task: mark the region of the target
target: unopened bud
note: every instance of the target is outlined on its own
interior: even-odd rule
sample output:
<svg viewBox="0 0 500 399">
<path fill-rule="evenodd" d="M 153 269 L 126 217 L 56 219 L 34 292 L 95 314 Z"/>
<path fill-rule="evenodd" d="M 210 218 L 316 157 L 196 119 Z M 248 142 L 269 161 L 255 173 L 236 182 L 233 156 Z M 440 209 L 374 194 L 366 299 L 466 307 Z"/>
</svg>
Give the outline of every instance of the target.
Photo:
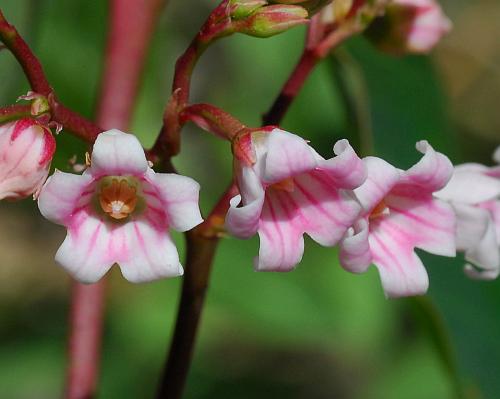
<svg viewBox="0 0 500 399">
<path fill-rule="evenodd" d="M 298 5 L 306 9 L 309 13 L 311 15 L 318 11 L 323 7 L 332 2 L 332 0 L 272 0 L 271 3 L 283 4 L 294 5 Z M 340 1 L 336 0 L 334 1 Z"/>
<path fill-rule="evenodd" d="M 239 32 L 252 36 L 266 38 L 281 33 L 295 26 L 307 23 L 308 12 L 303 8 L 299 6 L 289 5 L 273 5 L 260 8 L 253 14 L 244 20 L 242 24 L 237 28 Z"/>
<path fill-rule="evenodd" d="M 262 7 L 269 3 L 265 0 L 230 0 L 231 13 L 231 17 L 237 20 L 245 18 L 249 16 L 257 10 Z"/>
<path fill-rule="evenodd" d="M 49 129 L 33 119 L 23 119 L 8 123 L 0 126 L 0 199 L 19 199 L 24 198 L 32 194 L 36 196 L 47 177 L 51 161 L 55 151 L 56 143 Z"/>
<path fill-rule="evenodd" d="M 436 45 L 443 35 L 451 29 L 451 22 L 444 14 L 439 4 L 434 0 L 394 0 L 387 8 L 386 13 L 383 17 L 377 18 L 366 32 L 368 38 L 384 51 L 395 54 L 401 54 L 406 52 L 419 53 L 427 53 Z"/>
</svg>

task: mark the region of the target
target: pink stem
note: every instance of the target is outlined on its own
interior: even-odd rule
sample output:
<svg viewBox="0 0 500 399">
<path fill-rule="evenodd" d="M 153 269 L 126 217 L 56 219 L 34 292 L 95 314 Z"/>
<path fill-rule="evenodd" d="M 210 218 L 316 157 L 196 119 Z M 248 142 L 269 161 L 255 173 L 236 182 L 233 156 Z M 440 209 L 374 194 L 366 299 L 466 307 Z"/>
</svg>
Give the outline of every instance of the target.
<svg viewBox="0 0 500 399">
<path fill-rule="evenodd" d="M 127 129 L 136 97 L 148 45 L 161 8 L 165 0 L 145 0 L 140 3 L 134 0 L 112 0 L 110 11 L 111 25 L 107 40 L 107 49 L 105 57 L 105 66 L 101 86 L 100 100 L 97 109 L 97 123 L 107 129 L 112 128 Z M 91 285 L 74 283 L 71 315 L 70 319 L 69 358 L 66 393 L 66 399 L 91 399 L 95 397 L 100 365 L 100 357 L 105 291 L 105 281 Z"/>
</svg>

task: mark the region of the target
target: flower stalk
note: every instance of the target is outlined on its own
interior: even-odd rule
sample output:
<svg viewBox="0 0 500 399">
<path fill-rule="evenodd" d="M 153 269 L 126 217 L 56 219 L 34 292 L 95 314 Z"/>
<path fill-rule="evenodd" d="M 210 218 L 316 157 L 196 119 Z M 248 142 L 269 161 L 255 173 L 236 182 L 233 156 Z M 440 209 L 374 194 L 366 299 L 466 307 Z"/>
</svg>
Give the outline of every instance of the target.
<svg viewBox="0 0 500 399">
<path fill-rule="evenodd" d="M 50 112 L 52 120 L 63 125 L 63 127 L 81 139 L 90 143 L 93 142 L 102 129 L 84 117 L 68 108 L 58 101 L 53 90 L 48 81 L 42 67 L 41 63 L 18 32 L 15 27 L 8 22 L 0 9 L 0 41 L 9 49 L 23 69 L 24 73 L 30 84 L 32 91 L 47 98 L 50 105 Z"/>
</svg>

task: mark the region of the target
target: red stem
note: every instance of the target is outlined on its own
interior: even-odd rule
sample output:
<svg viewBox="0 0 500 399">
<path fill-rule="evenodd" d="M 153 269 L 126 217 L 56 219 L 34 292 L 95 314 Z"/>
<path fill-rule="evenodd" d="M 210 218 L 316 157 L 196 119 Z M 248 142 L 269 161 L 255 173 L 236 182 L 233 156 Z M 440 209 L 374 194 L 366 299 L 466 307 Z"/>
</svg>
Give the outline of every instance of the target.
<svg viewBox="0 0 500 399">
<path fill-rule="evenodd" d="M 263 119 L 263 125 L 279 125 L 295 98 L 298 94 L 304 83 L 320 59 L 313 50 L 305 49 L 295 68 L 268 112 Z"/>
<path fill-rule="evenodd" d="M 158 138 L 149 152 L 152 158 L 161 164 L 166 165 L 170 164 L 170 158 L 178 154 L 180 150 L 180 136 L 181 124 L 178 119 L 180 113 L 189 101 L 190 88 L 193 71 L 200 57 L 206 49 L 218 39 L 233 33 L 231 19 L 229 15 L 228 0 L 223 0 L 211 13 L 184 53 L 179 57 L 176 63 L 172 87 L 172 95 L 164 112 L 163 125 Z"/>
<path fill-rule="evenodd" d="M 144 64 L 146 52 L 163 0 L 149 0 L 138 3 L 134 0 L 112 0 L 110 12 L 111 25 L 105 58 L 105 66 L 102 81 L 100 99 L 97 111 L 97 122 L 106 129 L 110 128 L 127 129 L 136 96 L 141 73 Z M 71 316 L 70 320 L 69 359 L 66 394 L 66 399 L 93 399 L 95 395 L 99 370 L 105 291 L 105 279 L 98 283 L 91 285 L 74 283 Z"/>
<path fill-rule="evenodd" d="M 237 190 L 233 183 L 216 204 L 205 222 L 186 234 L 187 252 L 185 273 L 183 277 L 182 292 L 177 315 L 175 328 L 166 363 L 161 377 L 156 399 L 181 399 L 188 374 L 194 348 L 194 344 L 201 316 L 213 262 L 219 240 L 222 234 L 224 222 L 224 218 L 229 206 L 229 199 L 236 195 Z"/>
<path fill-rule="evenodd" d="M 88 142 L 93 142 L 102 129 L 97 126 L 82 116 L 59 103 L 46 77 L 40 62 L 17 31 L 15 27 L 6 20 L 0 9 L 0 39 L 15 57 L 23 69 L 33 91 L 48 98 L 51 105 L 51 109 L 52 119 L 61 124 L 78 137 Z"/>
<path fill-rule="evenodd" d="M 10 122 L 9 121 L 31 116 L 31 105 L 12 105 L 10 106 L 0 108 L 0 123 Z"/>
</svg>

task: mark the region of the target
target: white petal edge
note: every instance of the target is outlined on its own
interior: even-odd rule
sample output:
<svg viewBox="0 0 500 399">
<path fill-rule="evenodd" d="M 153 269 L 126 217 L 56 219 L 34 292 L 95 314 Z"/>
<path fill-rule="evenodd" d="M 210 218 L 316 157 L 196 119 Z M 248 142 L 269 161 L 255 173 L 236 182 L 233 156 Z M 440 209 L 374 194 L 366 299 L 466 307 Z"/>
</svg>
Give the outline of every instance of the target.
<svg viewBox="0 0 500 399">
<path fill-rule="evenodd" d="M 128 175 L 141 176 L 146 172 L 149 166 L 143 149 L 138 139 L 134 135 L 122 132 L 116 129 L 112 129 L 98 135 L 93 147 L 91 162 L 90 172 L 97 177 L 105 175 Z"/>
</svg>

